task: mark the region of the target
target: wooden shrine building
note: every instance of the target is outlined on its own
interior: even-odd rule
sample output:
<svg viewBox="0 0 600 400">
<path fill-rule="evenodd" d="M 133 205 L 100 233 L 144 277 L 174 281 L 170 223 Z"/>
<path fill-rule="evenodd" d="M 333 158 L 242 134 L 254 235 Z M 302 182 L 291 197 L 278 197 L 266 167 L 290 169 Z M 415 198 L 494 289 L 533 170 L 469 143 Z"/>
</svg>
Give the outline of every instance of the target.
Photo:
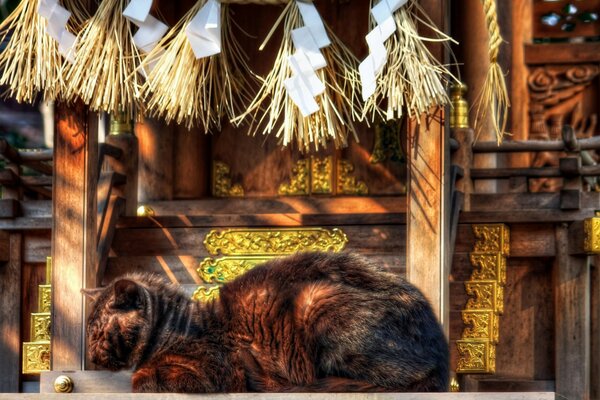
<svg viewBox="0 0 600 400">
<path fill-rule="evenodd" d="M 523 0 L 497 3 L 498 21 L 505 41 L 498 61 L 505 69 L 511 104 L 507 131 L 511 133 L 499 145 L 488 119 L 475 131 L 475 101 L 486 75 L 488 36 L 481 0 L 419 0 L 430 19 L 460 44 L 452 45 L 464 87 L 455 82 L 449 91 L 452 105 L 436 109 L 419 120 L 406 118 L 357 126 L 357 138 L 341 149 L 331 146 L 303 153 L 295 146 L 282 147 L 275 136 L 250 135 L 226 122 L 213 134 L 156 119 L 115 115 L 102 117 L 80 101 L 70 104 L 56 102 L 54 148 L 34 151 L 16 148 L 0 138 L 2 200 L 0 211 L 0 392 L 54 391 L 58 375 L 69 376 L 57 390 L 73 385 L 75 393 L 127 391 L 127 375 L 96 371 L 86 357 L 84 323 L 88 306 L 79 289 L 98 287 L 129 271 L 155 272 L 180 285 L 201 302 L 218 295 L 218 286 L 269 258 L 306 250 L 354 251 L 415 283 L 427 295 L 449 338 L 455 398 L 476 398 L 462 392 L 519 392 L 520 398 L 600 399 L 600 165 L 600 139 L 597 121 L 600 105 L 600 2 Z M 231 4 L 237 22 L 246 34 L 238 39 L 257 75 L 269 72 L 278 46 L 272 39 L 261 52 L 257 48 L 281 12 L 281 5 Z M 315 0 L 315 4 L 330 27 L 357 57 L 369 54 L 365 40 L 369 2 L 354 0 Z M 172 27 L 195 1 L 154 2 Z M 430 43 L 429 48 L 442 63 L 455 64 L 444 44 Z"/>
</svg>

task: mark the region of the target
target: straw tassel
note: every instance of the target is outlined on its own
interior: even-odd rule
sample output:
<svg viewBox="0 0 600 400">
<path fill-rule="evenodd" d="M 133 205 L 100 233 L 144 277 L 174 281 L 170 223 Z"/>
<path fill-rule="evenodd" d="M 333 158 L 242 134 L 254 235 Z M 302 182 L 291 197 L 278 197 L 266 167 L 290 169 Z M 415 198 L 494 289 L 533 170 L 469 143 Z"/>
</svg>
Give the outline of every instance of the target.
<svg viewBox="0 0 600 400">
<path fill-rule="evenodd" d="M 247 57 L 236 40 L 232 31 L 233 23 L 230 19 L 228 5 L 222 6 L 221 22 L 224 47 L 219 54 L 197 60 L 186 34 L 186 28 L 205 3 L 201 0 L 173 27 L 144 61 L 140 67 L 148 77 L 142 89 L 142 96 L 147 100 L 148 114 L 163 118 L 168 122 L 174 121 L 180 124 L 184 124 L 189 128 L 200 124 L 207 132 L 213 129 L 220 129 L 222 116 L 233 118 L 251 98 L 250 89 L 252 73 L 246 63 Z"/>
<path fill-rule="evenodd" d="M 78 96 L 94 111 L 104 111 L 115 114 L 125 112 L 132 116 L 135 108 L 143 112 L 143 105 L 140 100 L 139 89 L 141 78 L 136 70 L 140 62 L 139 53 L 133 42 L 131 26 L 123 15 L 123 10 L 128 0 L 102 0 L 94 16 L 86 22 L 78 37 L 77 53 L 73 64 L 65 64 L 64 72 L 65 82 L 65 98 L 73 98 Z"/>
<path fill-rule="evenodd" d="M 478 136 L 480 132 L 482 124 L 486 119 L 489 113 L 495 131 L 498 143 L 501 143 L 506 129 L 510 100 L 507 91 L 504 74 L 498 62 L 499 49 L 503 41 L 499 28 L 497 19 L 496 4 L 496 0 L 482 0 L 486 22 L 489 34 L 489 52 L 490 66 L 482 90 L 479 94 L 477 100 L 475 126 Z"/>
<path fill-rule="evenodd" d="M 392 119 L 402 117 L 405 113 L 411 118 L 417 118 L 422 114 L 430 112 L 433 107 L 448 104 L 449 98 L 446 91 L 446 87 L 449 79 L 455 79 L 447 68 L 436 59 L 426 47 L 425 42 L 441 42 L 447 45 L 452 39 L 436 28 L 415 0 L 410 0 L 392 15 L 396 26 L 396 33 L 386 40 L 384 44 L 387 52 L 387 61 L 377 79 L 374 93 L 365 100 L 363 116 L 369 120 L 373 121 L 379 118 Z M 422 25 L 428 27 L 436 34 L 436 38 L 428 38 L 418 35 L 417 25 Z M 371 18 L 371 29 L 376 26 L 375 20 Z"/>
<path fill-rule="evenodd" d="M 46 20 L 38 14 L 39 0 L 23 0 L 0 27 L 0 39 L 4 42 L 10 36 L 6 47 L 0 54 L 0 69 L 3 73 L 0 77 L 0 85 L 7 86 L 4 95 L 14 98 L 17 102 L 34 102 L 40 92 L 46 101 L 55 100 L 61 92 L 62 84 L 60 71 L 63 63 L 63 58 L 59 52 L 57 43 L 46 31 Z M 75 31 L 87 16 L 86 8 L 81 0 L 69 0 L 64 2 L 65 6 L 74 14 L 68 25 L 70 31 Z"/>
<path fill-rule="evenodd" d="M 248 134 L 254 135 L 259 132 L 265 135 L 274 134 L 284 146 L 291 144 L 306 152 L 312 147 L 317 150 L 331 142 L 337 147 L 346 146 L 348 133 L 352 134 L 357 138 L 353 120 L 360 119 L 361 115 L 358 86 L 360 84 L 357 71 L 358 60 L 329 29 L 328 33 L 332 44 L 320 50 L 328 65 L 316 71 L 317 78 L 325 84 L 325 92 L 315 97 L 320 110 L 305 117 L 301 113 L 299 109 L 286 91 L 284 83 L 292 74 L 289 58 L 294 52 L 294 47 L 289 33 L 294 29 L 302 26 L 302 18 L 295 2 L 291 1 L 284 10 L 279 20 L 284 19 L 283 38 L 271 72 L 265 77 L 261 88 L 244 113 L 234 119 L 233 123 L 249 122 Z M 269 36 L 275 31 L 276 23 Z"/>
</svg>

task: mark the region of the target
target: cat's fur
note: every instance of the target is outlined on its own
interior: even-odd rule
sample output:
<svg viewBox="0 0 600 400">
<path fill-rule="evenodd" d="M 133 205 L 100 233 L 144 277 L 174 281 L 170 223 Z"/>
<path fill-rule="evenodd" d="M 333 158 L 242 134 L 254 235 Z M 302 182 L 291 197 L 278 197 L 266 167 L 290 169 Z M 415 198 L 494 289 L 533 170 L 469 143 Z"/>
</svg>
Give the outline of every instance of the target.
<svg viewBox="0 0 600 400">
<path fill-rule="evenodd" d="M 219 298 L 214 302 L 200 303 L 191 300 L 175 286 L 154 275 L 131 275 L 112 283 L 98 294 L 88 321 L 89 356 L 94 363 L 109 369 L 133 368 L 133 391 L 138 392 L 348 391 L 446 391 L 448 382 L 448 349 L 444 335 L 426 299 L 416 288 L 397 276 L 372 265 L 362 258 L 351 254 L 304 253 L 265 263 L 222 287 Z"/>
</svg>

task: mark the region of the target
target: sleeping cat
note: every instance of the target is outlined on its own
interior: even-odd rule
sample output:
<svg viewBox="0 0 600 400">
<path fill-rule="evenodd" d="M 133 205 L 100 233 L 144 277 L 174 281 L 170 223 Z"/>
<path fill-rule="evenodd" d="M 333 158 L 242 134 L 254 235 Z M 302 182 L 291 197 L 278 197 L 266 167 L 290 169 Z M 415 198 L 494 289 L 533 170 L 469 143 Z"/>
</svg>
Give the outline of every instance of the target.
<svg viewBox="0 0 600 400">
<path fill-rule="evenodd" d="M 130 275 L 117 280 L 105 288 L 88 294 L 95 298 L 87 326 L 89 356 L 94 363 L 113 370 L 133 368 L 133 392 L 197 392 L 310 391 L 336 392 L 353 391 L 446 391 L 448 382 L 448 347 L 441 329 L 426 299 L 415 287 L 393 274 L 385 272 L 357 255 L 328 253 L 302 253 L 285 258 L 275 259 L 253 269 L 222 287 L 218 299 L 207 303 L 193 301 L 175 286 L 154 275 Z"/>
</svg>

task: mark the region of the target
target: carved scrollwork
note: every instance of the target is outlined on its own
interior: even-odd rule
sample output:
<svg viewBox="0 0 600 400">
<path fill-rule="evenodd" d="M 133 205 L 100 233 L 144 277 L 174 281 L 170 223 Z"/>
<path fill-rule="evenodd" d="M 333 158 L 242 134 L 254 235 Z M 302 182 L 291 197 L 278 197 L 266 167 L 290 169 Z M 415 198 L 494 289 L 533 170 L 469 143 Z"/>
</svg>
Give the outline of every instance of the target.
<svg viewBox="0 0 600 400">
<path fill-rule="evenodd" d="M 213 196 L 218 197 L 244 197 L 244 191 L 241 185 L 237 184 L 233 184 L 230 175 L 230 167 L 222 161 L 213 161 L 212 192 Z"/>
<path fill-rule="evenodd" d="M 31 313 L 31 341 L 37 342 L 38 341 L 50 341 L 51 335 L 51 313 Z"/>
<path fill-rule="evenodd" d="M 220 252 L 225 255 L 284 255 L 291 254 L 301 251 L 317 250 L 324 251 L 341 251 L 345 246 L 348 240 L 345 234 L 339 229 L 335 228 L 330 230 L 322 228 L 287 228 L 285 229 L 229 229 L 221 231 L 211 231 L 204 240 L 204 244 L 210 254 L 216 255 Z"/>
<path fill-rule="evenodd" d="M 262 263 L 272 258 L 272 257 L 229 256 L 228 256 L 216 259 L 208 258 L 204 259 L 197 270 L 199 277 L 206 283 L 212 283 L 221 284 L 231 281 L 240 275 L 251 269 L 258 264 Z"/>
<path fill-rule="evenodd" d="M 354 166 L 346 160 L 340 159 L 339 158 L 337 166 L 337 190 L 339 194 L 358 195 L 364 195 L 368 194 L 368 188 L 366 184 L 362 181 L 358 181 L 355 177 L 351 175 L 354 170 Z"/>
<path fill-rule="evenodd" d="M 50 357 L 51 353 L 50 346 L 50 342 L 29 342 L 23 344 L 23 373 L 38 373 L 50 370 Z"/>
<path fill-rule="evenodd" d="M 302 251 L 331 251 L 338 252 L 343 250 L 348 241 L 344 232 L 339 229 L 311 228 L 291 228 L 269 229 L 259 228 L 261 229 L 229 229 L 220 231 L 214 230 L 208 233 L 204 240 L 204 244 L 209 253 L 213 255 L 221 253 L 224 257 L 204 259 L 197 270 L 199 277 L 207 284 L 221 284 L 229 282 L 258 264 L 278 256 L 283 256 Z M 218 296 L 219 286 L 200 286 L 193 295 L 194 300 L 207 301 Z"/>
<path fill-rule="evenodd" d="M 329 156 L 321 159 L 311 155 L 311 192 L 315 194 L 331 194 L 333 191 L 332 183 L 333 171 L 332 162 L 333 164 L 333 157 Z"/>
<path fill-rule="evenodd" d="M 219 292 L 219 286 L 215 286 L 211 287 L 199 286 L 192 296 L 192 299 L 203 302 L 206 302 L 218 298 Z"/>
<path fill-rule="evenodd" d="M 292 169 L 292 174 L 289 182 L 284 183 L 279 186 L 278 191 L 280 195 L 290 196 L 301 195 L 306 195 L 310 194 L 310 159 L 300 159 Z"/>
<path fill-rule="evenodd" d="M 51 285 L 38 285 L 38 308 L 39 312 L 46 313 L 51 312 Z"/>
<path fill-rule="evenodd" d="M 510 251 L 510 240 L 508 227 L 502 224 L 492 225 L 474 225 L 473 230 L 476 240 L 470 256 L 473 271 L 469 281 L 465 282 L 465 290 L 469 297 L 462 313 L 462 319 L 465 326 L 461 339 L 457 341 L 457 348 L 459 355 L 457 366 L 457 373 L 495 373 L 495 346 L 499 341 L 499 317 L 503 312 L 504 286 L 506 282 L 506 257 Z"/>
</svg>

